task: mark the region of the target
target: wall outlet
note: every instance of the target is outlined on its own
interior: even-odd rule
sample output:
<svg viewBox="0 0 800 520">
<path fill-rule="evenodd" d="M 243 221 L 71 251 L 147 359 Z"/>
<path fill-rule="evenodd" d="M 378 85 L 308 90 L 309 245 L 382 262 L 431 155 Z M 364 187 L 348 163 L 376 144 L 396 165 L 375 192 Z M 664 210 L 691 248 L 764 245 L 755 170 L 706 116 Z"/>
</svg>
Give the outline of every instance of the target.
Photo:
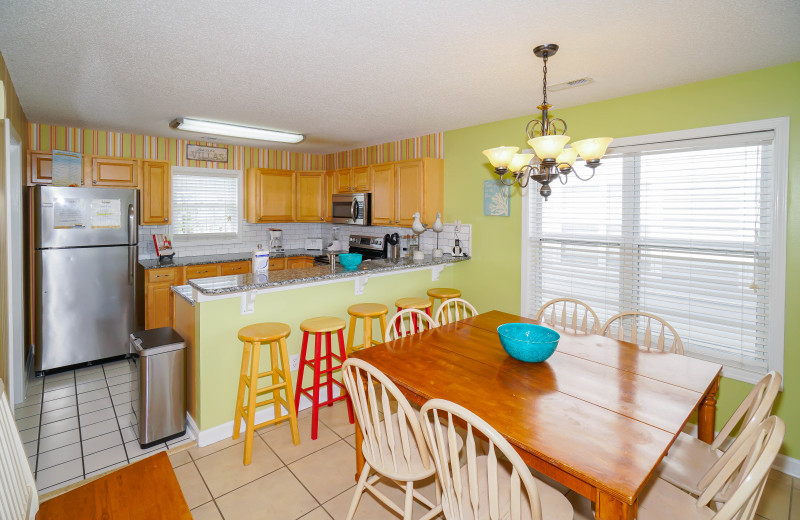
<svg viewBox="0 0 800 520">
<path fill-rule="evenodd" d="M 300 354 L 290 355 L 290 369 L 291 371 L 295 371 L 299 370 L 300 362 Z"/>
</svg>

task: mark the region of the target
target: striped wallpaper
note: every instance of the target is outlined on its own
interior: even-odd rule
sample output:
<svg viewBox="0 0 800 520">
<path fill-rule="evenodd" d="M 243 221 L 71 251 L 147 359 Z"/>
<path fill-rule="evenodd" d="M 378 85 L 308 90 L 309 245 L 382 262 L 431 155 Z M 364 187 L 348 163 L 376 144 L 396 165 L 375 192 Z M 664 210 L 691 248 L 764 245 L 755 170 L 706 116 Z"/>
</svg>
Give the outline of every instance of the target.
<svg viewBox="0 0 800 520">
<path fill-rule="evenodd" d="M 225 145 L 189 140 L 69 127 L 45 124 L 31 123 L 29 127 L 29 148 L 33 150 L 48 151 L 55 149 L 77 152 L 82 154 L 164 160 L 178 166 L 236 169 L 244 170 L 250 167 L 302 170 L 322 170 L 342 168 L 425 157 L 443 158 L 443 133 L 438 133 L 325 155 L 290 152 L 238 145 Z M 220 163 L 186 159 L 186 143 L 228 147 L 229 163 Z"/>
</svg>

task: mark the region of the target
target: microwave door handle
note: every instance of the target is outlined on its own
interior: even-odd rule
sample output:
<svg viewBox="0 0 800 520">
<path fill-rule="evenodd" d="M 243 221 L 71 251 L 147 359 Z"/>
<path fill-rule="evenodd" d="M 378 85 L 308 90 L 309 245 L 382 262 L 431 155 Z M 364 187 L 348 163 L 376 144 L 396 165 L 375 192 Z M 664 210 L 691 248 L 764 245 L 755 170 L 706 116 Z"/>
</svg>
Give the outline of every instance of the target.
<svg viewBox="0 0 800 520">
<path fill-rule="evenodd" d="M 354 223 L 356 220 L 357 213 L 358 203 L 356 199 L 353 199 L 350 209 L 351 215 L 351 219 Z"/>
</svg>

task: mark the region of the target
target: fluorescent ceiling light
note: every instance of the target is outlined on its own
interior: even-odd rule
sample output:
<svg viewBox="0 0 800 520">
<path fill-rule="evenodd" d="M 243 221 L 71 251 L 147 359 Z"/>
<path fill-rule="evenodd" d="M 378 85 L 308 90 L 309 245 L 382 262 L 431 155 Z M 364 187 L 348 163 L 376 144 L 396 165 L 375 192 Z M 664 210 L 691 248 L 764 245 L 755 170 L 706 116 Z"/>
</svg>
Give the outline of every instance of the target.
<svg viewBox="0 0 800 520">
<path fill-rule="evenodd" d="M 174 120 L 170 123 L 170 127 L 181 130 L 193 132 L 221 135 L 251 139 L 269 141 L 291 143 L 298 143 L 304 140 L 305 136 L 301 134 L 251 127 L 186 118 L 179 118 Z"/>
</svg>

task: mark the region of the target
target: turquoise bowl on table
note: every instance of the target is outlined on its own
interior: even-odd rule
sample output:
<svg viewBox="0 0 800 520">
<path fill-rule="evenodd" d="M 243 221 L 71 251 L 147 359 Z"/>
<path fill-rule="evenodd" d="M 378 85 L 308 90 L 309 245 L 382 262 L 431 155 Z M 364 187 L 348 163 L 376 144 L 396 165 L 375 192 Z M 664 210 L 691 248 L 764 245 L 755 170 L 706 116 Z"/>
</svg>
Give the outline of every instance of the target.
<svg viewBox="0 0 800 520">
<path fill-rule="evenodd" d="M 345 270 L 351 271 L 356 270 L 362 261 L 362 255 L 357 253 L 347 253 L 343 254 L 339 254 L 338 257 L 339 262 Z"/>
<path fill-rule="evenodd" d="M 515 359 L 526 362 L 543 362 L 555 352 L 560 336 L 558 332 L 540 325 L 524 323 L 506 323 L 497 328 L 501 344 L 506 352 Z"/>
</svg>

